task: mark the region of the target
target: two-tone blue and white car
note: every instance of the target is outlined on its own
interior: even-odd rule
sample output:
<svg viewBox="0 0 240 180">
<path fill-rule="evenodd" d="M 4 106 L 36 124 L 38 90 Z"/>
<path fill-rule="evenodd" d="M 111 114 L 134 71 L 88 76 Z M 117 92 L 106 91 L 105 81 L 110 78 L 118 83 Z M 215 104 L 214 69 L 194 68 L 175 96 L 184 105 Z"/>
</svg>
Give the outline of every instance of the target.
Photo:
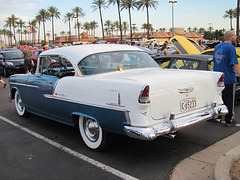
<svg viewBox="0 0 240 180">
<path fill-rule="evenodd" d="M 218 72 L 171 70 L 162 69 L 149 55 L 139 48 L 125 45 L 117 45 L 98 44 L 94 45 L 85 45 L 66 47 L 45 51 L 39 57 L 35 73 L 13 75 L 9 78 L 10 90 L 10 99 L 14 99 L 17 113 L 21 116 L 25 116 L 29 113 L 35 114 L 63 123 L 73 126 L 78 125 L 82 139 L 89 148 L 96 150 L 101 150 L 107 147 L 112 139 L 111 133 L 116 133 L 143 140 L 152 140 L 161 135 L 171 135 L 180 128 L 213 118 L 217 118 L 220 115 L 225 115 L 228 111 L 221 98 L 221 93 L 224 88 L 223 74 Z"/>
</svg>

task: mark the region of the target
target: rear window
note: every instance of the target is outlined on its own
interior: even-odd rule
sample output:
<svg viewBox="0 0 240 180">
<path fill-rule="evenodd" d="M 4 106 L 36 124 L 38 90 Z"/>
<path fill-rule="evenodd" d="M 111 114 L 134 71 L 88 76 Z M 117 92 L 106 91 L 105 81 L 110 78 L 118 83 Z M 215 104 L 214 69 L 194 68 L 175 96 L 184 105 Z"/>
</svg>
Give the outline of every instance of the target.
<svg viewBox="0 0 240 180">
<path fill-rule="evenodd" d="M 170 69 L 186 69 L 197 70 L 199 66 L 199 62 L 197 61 L 191 60 L 179 59 L 175 59 L 172 62 L 171 66 L 170 64 Z"/>
</svg>

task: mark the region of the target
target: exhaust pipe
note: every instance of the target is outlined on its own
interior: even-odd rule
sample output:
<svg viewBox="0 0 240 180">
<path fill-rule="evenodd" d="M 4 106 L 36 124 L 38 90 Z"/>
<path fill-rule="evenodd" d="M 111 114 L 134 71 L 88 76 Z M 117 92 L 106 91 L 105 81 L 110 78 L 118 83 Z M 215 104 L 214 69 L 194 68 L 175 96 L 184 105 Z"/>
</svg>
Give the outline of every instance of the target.
<svg viewBox="0 0 240 180">
<path fill-rule="evenodd" d="M 172 139 L 175 139 L 176 135 L 174 134 L 166 134 L 162 136 L 164 136 L 164 137 Z"/>
</svg>

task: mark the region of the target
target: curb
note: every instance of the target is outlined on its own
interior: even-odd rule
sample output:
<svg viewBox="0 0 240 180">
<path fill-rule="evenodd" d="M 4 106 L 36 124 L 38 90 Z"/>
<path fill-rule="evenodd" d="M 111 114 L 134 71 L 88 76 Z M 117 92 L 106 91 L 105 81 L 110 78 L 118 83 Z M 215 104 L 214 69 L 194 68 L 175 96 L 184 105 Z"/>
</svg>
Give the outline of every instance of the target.
<svg viewBox="0 0 240 180">
<path fill-rule="evenodd" d="M 229 151 L 221 156 L 217 161 L 215 165 L 213 177 L 214 177 L 214 180 L 231 180 L 229 173 L 231 168 L 233 164 L 236 160 L 240 159 L 240 146 L 237 146 L 237 147 Z"/>
</svg>

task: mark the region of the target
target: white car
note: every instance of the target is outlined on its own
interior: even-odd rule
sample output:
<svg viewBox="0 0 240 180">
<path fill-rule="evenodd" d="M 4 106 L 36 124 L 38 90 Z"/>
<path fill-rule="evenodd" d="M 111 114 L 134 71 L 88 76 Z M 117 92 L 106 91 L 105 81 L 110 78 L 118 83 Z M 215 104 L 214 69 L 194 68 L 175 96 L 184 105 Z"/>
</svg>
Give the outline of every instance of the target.
<svg viewBox="0 0 240 180">
<path fill-rule="evenodd" d="M 220 115 L 225 115 L 228 111 L 221 98 L 221 93 L 224 88 L 223 81 L 223 74 L 218 72 L 169 70 L 159 68 L 159 66 L 149 55 L 139 48 L 125 45 L 114 45 L 99 44 L 95 45 L 83 45 L 61 48 L 45 51 L 40 55 L 35 73 L 13 75 L 9 78 L 10 90 L 10 99 L 15 99 L 16 112 L 21 116 L 26 116 L 29 112 L 57 121 L 73 126 L 78 125 L 83 140 L 88 147 L 95 150 L 101 150 L 105 148 L 110 144 L 111 138 L 111 133 L 116 133 L 143 140 L 152 140 L 161 135 L 171 134 L 175 132 L 180 128 L 213 118 L 217 118 Z"/>
</svg>

